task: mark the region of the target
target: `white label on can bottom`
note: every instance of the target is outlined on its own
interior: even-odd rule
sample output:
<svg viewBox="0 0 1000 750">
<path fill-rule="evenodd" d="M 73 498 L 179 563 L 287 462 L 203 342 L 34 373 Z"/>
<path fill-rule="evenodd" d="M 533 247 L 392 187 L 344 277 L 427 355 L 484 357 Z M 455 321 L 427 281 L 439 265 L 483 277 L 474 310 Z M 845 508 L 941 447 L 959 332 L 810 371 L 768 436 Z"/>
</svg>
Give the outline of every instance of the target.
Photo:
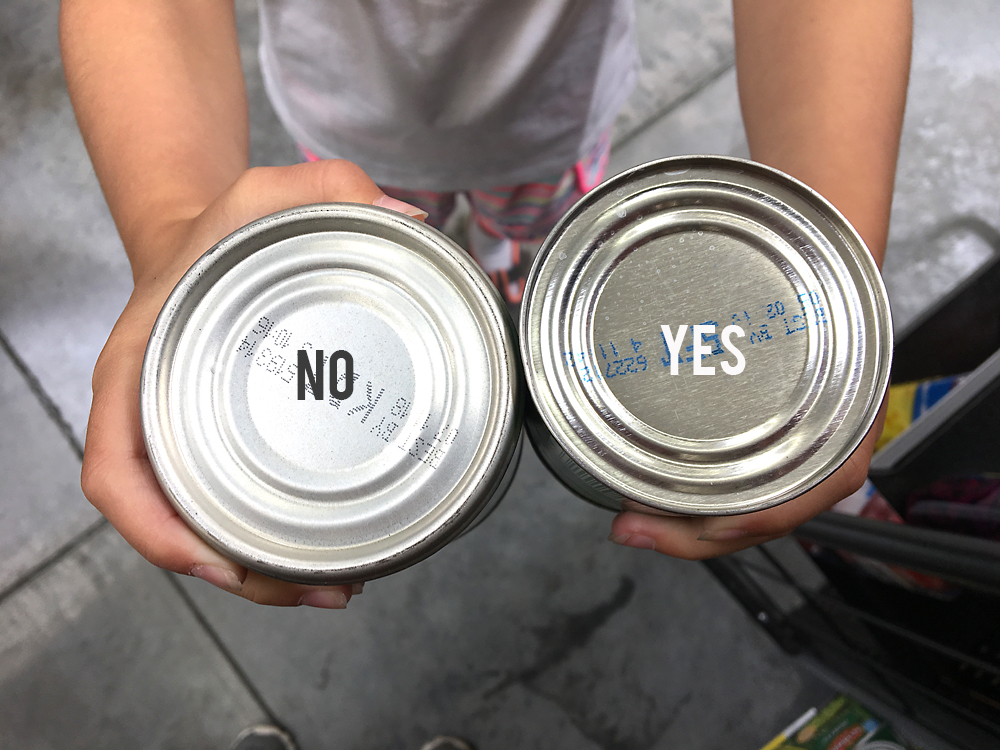
<svg viewBox="0 0 1000 750">
<path fill-rule="evenodd" d="M 307 310 L 273 322 L 264 315 L 240 346 L 252 346 L 250 368 L 233 375 L 246 378 L 246 408 L 254 430 L 275 453 L 305 469 L 322 473 L 357 467 L 393 449 L 398 438 L 409 431 L 415 390 L 414 370 L 409 349 L 394 329 L 360 305 L 341 303 Z M 307 383 L 306 400 L 298 400 L 297 350 L 324 351 L 323 398 L 318 401 Z M 331 355 L 338 350 L 348 351 L 353 359 L 353 393 L 344 400 L 334 398 L 329 381 Z M 346 368 L 338 367 L 338 380 L 346 379 Z M 393 454 L 386 459 L 398 460 Z"/>
</svg>

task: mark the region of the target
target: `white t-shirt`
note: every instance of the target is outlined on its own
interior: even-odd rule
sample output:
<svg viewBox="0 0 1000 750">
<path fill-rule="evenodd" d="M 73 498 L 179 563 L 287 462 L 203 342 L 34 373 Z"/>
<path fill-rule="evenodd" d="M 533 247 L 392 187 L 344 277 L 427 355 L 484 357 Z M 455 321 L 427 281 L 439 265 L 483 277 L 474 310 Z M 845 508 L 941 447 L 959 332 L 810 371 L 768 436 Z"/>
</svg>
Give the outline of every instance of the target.
<svg viewBox="0 0 1000 750">
<path fill-rule="evenodd" d="M 527 182 L 561 172 L 587 153 L 611 124 L 634 84 L 637 65 L 633 9 L 629 0 L 260 0 L 261 33 L 260 56 L 266 89 L 280 118 L 295 139 L 321 157 L 351 159 L 381 184 L 414 189 L 445 190 L 484 188 Z"/>
</svg>

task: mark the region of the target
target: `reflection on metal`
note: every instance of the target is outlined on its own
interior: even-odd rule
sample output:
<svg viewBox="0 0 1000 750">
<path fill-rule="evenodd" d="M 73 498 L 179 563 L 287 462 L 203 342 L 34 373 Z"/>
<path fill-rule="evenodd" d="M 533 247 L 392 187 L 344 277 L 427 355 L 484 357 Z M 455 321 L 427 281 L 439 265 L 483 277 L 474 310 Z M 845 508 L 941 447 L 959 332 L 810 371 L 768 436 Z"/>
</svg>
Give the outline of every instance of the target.
<svg viewBox="0 0 1000 750">
<path fill-rule="evenodd" d="M 513 325 L 495 289 L 465 253 L 438 232 L 401 214 L 368 206 L 335 204 L 304 207 L 269 216 L 239 230 L 210 250 L 186 274 L 165 304 L 149 342 L 142 378 L 142 417 L 150 458 L 165 492 L 192 527 L 227 556 L 270 576 L 308 583 L 361 581 L 400 570 L 445 545 L 491 508 L 510 484 L 520 447 L 522 388 Z M 315 364 L 308 379 L 296 369 L 302 361 Z M 353 389 L 340 381 L 352 373 Z M 300 376 L 306 393 L 297 398 Z"/>
<path fill-rule="evenodd" d="M 844 462 L 871 426 L 887 384 L 892 342 L 887 298 L 876 268 L 858 234 L 828 202 L 804 185 L 776 171 L 748 161 L 721 157 L 683 157 L 646 164 L 604 183 L 576 205 L 546 240 L 528 278 L 520 324 L 522 355 L 537 415 L 528 414 L 528 432 L 546 463 L 577 494 L 606 507 L 690 514 L 743 513 L 779 504 L 814 486 Z"/>
</svg>

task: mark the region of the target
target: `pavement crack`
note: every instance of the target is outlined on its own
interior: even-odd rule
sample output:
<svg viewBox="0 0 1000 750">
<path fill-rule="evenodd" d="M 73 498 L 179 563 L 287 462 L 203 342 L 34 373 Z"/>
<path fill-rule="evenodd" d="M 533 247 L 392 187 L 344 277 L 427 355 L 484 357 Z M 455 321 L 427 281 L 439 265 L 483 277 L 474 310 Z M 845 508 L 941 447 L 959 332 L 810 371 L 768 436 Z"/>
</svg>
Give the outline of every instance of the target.
<svg viewBox="0 0 1000 750">
<path fill-rule="evenodd" d="M 74 536 L 47 557 L 21 575 L 6 588 L 0 590 L 0 605 L 18 591 L 22 590 L 58 564 L 108 525 L 106 519 L 102 516 Z"/>
<path fill-rule="evenodd" d="M 552 623 L 536 630 L 540 642 L 539 655 L 531 666 L 507 677 L 487 692 L 484 697 L 489 698 L 516 683 L 530 683 L 548 670 L 564 661 L 573 653 L 584 647 L 598 630 L 617 612 L 628 604 L 636 590 L 634 580 L 623 576 L 617 589 L 610 599 L 580 613 L 562 614 Z"/>
<path fill-rule="evenodd" d="M 57 405 L 45 390 L 41 383 L 24 360 L 20 356 L 4 333 L 0 330 L 0 350 L 4 351 L 10 359 L 15 368 L 21 373 L 29 388 L 52 421 L 66 440 L 70 448 L 78 460 L 82 461 L 84 452 L 83 447 Z"/>
<path fill-rule="evenodd" d="M 207 616 L 197 604 L 188 591 L 180 582 L 180 575 L 166 570 L 161 570 L 168 582 L 178 595 L 203 632 L 215 647 L 222 658 L 228 665 L 237 679 L 270 722 L 283 728 L 285 727 L 235 655 L 223 639 L 220 633 L 209 621 Z"/>
</svg>

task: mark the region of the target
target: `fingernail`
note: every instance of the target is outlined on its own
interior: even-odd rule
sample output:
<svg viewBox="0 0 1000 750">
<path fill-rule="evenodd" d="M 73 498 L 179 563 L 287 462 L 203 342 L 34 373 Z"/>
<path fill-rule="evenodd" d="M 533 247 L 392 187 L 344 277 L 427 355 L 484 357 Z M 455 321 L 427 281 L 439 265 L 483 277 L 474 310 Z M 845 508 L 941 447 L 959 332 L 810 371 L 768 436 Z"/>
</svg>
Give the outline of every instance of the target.
<svg viewBox="0 0 1000 750">
<path fill-rule="evenodd" d="M 359 595 L 363 593 L 364 583 L 356 583 L 352 585 L 352 595 Z"/>
<path fill-rule="evenodd" d="M 701 541 L 729 541 L 742 538 L 747 536 L 748 532 L 742 529 L 736 528 L 720 529 L 716 530 L 706 529 L 697 539 Z"/>
<path fill-rule="evenodd" d="M 306 606 L 327 609 L 346 609 L 348 600 L 343 592 L 336 590 L 321 589 L 308 592 L 301 597 L 298 604 Z"/>
<path fill-rule="evenodd" d="M 201 579 L 221 589 L 236 593 L 242 590 L 242 584 L 236 573 L 231 570 L 216 565 L 208 564 L 200 564 L 192 567 L 188 574 Z"/>
<path fill-rule="evenodd" d="M 422 210 L 416 207 L 387 195 L 383 195 L 374 202 L 373 205 L 397 211 L 422 221 L 428 217 L 428 212 Z"/>
<path fill-rule="evenodd" d="M 620 535 L 612 535 L 608 537 L 613 543 L 629 547 L 640 549 L 648 549 L 655 550 L 655 541 L 651 538 L 647 536 L 636 534 L 624 534 Z"/>
</svg>

